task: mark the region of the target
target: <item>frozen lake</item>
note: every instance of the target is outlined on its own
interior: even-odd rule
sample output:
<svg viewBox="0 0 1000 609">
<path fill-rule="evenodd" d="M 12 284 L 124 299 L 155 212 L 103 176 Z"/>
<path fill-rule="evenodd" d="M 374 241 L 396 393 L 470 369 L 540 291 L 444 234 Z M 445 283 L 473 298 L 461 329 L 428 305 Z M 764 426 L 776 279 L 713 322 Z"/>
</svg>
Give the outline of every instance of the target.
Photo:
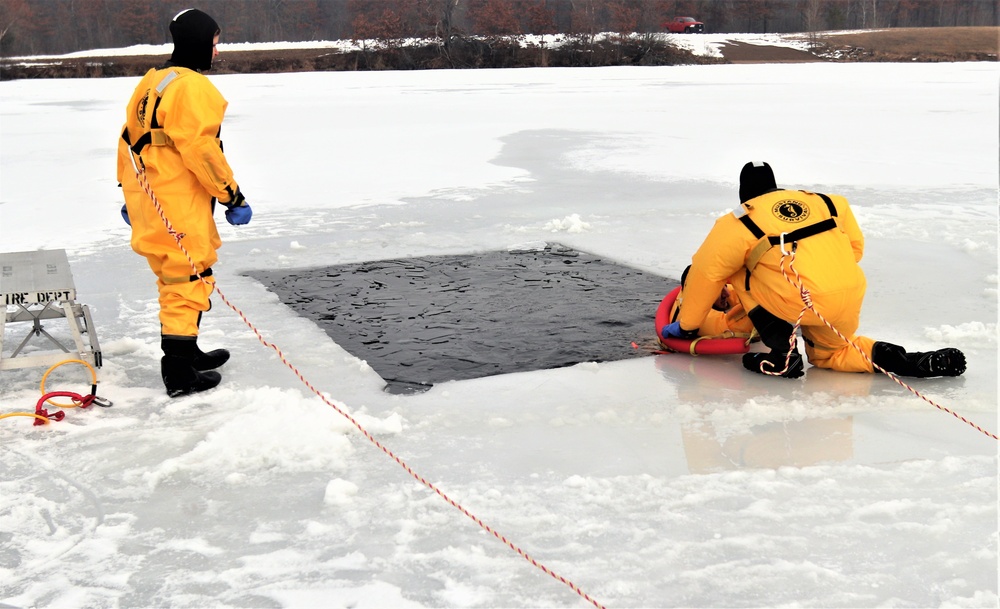
<svg viewBox="0 0 1000 609">
<path fill-rule="evenodd" d="M 817 606 L 830 607 L 993 607 L 997 605 L 997 441 L 884 378 L 808 369 L 802 380 L 771 379 L 745 372 L 737 359 L 662 355 L 441 383 L 418 395 L 392 395 L 376 371 L 244 273 L 438 255 L 466 255 L 550 240 L 664 277 L 678 277 L 716 217 L 736 206 L 738 170 L 747 160 L 768 160 L 781 186 L 844 194 L 867 237 L 863 266 L 869 282 L 860 332 L 920 351 L 955 345 L 970 358 L 964 377 L 912 381 L 915 390 L 997 434 L 998 64 L 821 64 L 212 76 L 230 104 L 222 134 L 230 162 L 255 214 L 249 226 L 231 227 L 218 216 L 224 243 L 215 271 L 220 290 L 308 381 L 417 473 L 594 601 L 536 568 L 411 476 L 298 379 L 218 297 L 202 324 L 202 347 L 232 349 L 219 389 L 171 401 L 160 384 L 156 289 L 151 272 L 129 248 L 115 176 L 115 151 L 125 103 L 138 79 L 19 81 L 0 82 L 0 236 L 3 251 L 67 249 L 80 300 L 92 308 L 105 357 L 99 391 L 114 407 L 70 411 L 66 420 L 38 428 L 22 417 L 0 420 L 0 606 L 11 607 L 647 607 Z M 0 372 L 0 413 L 33 409 L 43 368 Z M 47 381 L 49 387 L 83 392 L 87 374 L 65 365 Z M 653 301 L 647 334 L 620 336 L 623 344 L 653 339 Z"/>
</svg>

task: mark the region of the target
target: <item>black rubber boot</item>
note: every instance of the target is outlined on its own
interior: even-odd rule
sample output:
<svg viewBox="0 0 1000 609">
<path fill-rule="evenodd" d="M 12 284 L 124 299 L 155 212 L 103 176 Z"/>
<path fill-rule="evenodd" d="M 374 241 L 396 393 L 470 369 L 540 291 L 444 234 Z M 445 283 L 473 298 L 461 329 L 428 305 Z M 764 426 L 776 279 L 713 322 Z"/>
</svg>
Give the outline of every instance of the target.
<svg viewBox="0 0 1000 609">
<path fill-rule="evenodd" d="M 959 376 L 966 371 L 966 360 L 964 355 L 960 350 L 953 348 L 946 348 L 931 352 L 908 353 L 903 347 L 894 344 L 883 342 L 875 342 L 872 351 L 872 361 L 882 368 L 899 376 L 915 377 L 924 378 L 942 376 Z"/>
<path fill-rule="evenodd" d="M 207 371 L 220 367 L 230 359 L 230 352 L 225 349 L 217 349 L 207 352 L 203 352 L 196 346 L 197 354 L 193 362 L 194 369 L 201 371 Z"/>
<path fill-rule="evenodd" d="M 742 363 L 746 369 L 762 374 L 769 372 L 777 372 L 785 369 L 786 353 L 774 351 L 770 353 L 757 352 L 743 354 Z M 793 352 L 789 360 L 788 369 L 780 375 L 772 375 L 793 379 L 802 377 L 804 373 L 804 366 L 802 356 L 797 352 Z"/>
<path fill-rule="evenodd" d="M 221 375 L 213 371 L 203 371 L 196 366 L 200 357 L 208 358 L 212 354 L 204 354 L 197 348 L 196 337 L 161 337 L 161 345 L 164 355 L 161 361 L 161 375 L 169 397 L 177 397 L 210 389 L 218 385 L 221 381 Z M 214 362 L 207 359 L 202 359 L 200 365 L 210 365 Z M 219 365 L 224 362 L 230 355 L 226 352 Z"/>
<path fill-rule="evenodd" d="M 182 337 L 178 338 L 161 336 L 161 348 L 165 354 L 175 355 L 191 358 L 193 367 L 199 371 L 213 370 L 225 364 L 230 358 L 230 352 L 225 349 L 216 349 L 206 353 L 197 346 L 197 337 Z"/>
<path fill-rule="evenodd" d="M 221 381 L 221 376 L 218 372 L 212 371 L 202 372 L 197 370 L 193 367 L 190 359 L 178 356 L 165 355 L 161 359 L 161 374 L 167 393 L 169 397 L 178 397 L 207 390 L 216 387 Z"/>
</svg>

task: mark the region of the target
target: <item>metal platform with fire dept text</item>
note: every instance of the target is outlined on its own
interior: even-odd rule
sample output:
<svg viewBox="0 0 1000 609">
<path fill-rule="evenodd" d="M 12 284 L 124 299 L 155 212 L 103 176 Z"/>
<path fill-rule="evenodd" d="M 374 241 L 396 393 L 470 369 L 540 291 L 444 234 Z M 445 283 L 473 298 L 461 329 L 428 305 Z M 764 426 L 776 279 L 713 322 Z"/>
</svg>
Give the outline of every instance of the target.
<svg viewBox="0 0 1000 609">
<path fill-rule="evenodd" d="M 76 302 L 76 291 L 65 250 L 39 250 L 24 252 L 0 253 L 0 300 L 5 306 L 5 315 L 0 316 L 0 370 L 53 365 L 69 359 L 79 359 L 99 368 L 102 364 L 100 347 L 89 308 Z M 17 346 L 9 353 L 5 351 L 7 329 L 13 334 L 27 328 L 27 333 Z M 42 321 L 63 320 L 67 323 L 69 337 L 53 328 L 53 333 L 46 330 Z M 43 344 L 47 350 L 35 349 L 33 342 Z"/>
</svg>

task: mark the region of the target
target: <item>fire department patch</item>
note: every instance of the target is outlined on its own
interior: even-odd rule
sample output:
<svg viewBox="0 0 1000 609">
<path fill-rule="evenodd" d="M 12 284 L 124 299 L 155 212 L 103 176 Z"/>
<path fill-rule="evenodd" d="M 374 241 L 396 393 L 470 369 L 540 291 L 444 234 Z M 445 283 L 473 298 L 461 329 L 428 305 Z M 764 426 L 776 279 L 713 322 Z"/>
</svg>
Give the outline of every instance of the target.
<svg viewBox="0 0 1000 609">
<path fill-rule="evenodd" d="M 810 213 L 809 208 L 804 205 L 800 202 L 793 200 L 783 200 L 776 203 L 772 209 L 772 213 L 778 218 L 783 221 L 793 223 L 798 223 L 803 221 L 809 217 Z"/>
</svg>

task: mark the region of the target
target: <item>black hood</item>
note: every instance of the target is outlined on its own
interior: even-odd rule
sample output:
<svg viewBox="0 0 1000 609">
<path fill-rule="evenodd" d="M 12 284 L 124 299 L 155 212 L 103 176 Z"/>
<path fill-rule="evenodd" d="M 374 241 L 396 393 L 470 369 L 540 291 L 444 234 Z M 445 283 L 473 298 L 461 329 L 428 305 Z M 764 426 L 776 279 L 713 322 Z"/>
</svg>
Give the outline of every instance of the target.
<svg viewBox="0 0 1000 609">
<path fill-rule="evenodd" d="M 187 9 L 174 17 L 170 24 L 169 28 L 174 44 L 174 49 L 168 64 L 200 71 L 208 70 L 212 67 L 214 37 L 220 32 L 219 26 L 211 16 L 197 9 Z"/>
<path fill-rule="evenodd" d="M 772 170 L 768 162 L 747 162 L 741 170 L 739 194 L 741 203 L 745 202 L 763 194 L 777 189 L 775 178 Z"/>
</svg>

